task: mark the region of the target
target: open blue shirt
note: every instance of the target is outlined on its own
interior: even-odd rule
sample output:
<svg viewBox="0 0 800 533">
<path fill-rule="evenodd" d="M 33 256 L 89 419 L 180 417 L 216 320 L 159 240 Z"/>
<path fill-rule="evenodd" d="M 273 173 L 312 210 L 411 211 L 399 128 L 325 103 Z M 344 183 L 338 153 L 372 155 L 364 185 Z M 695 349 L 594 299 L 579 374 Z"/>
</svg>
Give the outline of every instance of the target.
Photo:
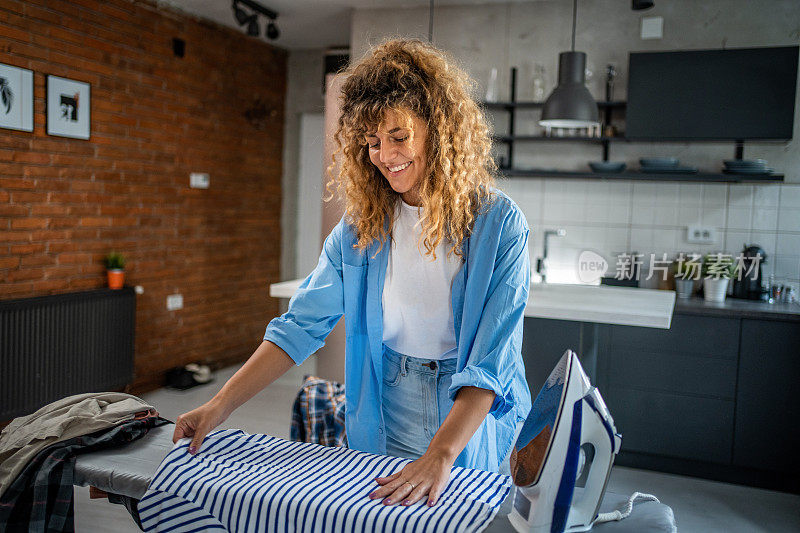
<svg viewBox="0 0 800 533">
<path fill-rule="evenodd" d="M 458 356 L 457 371 L 448 392 L 453 399 L 461 386 L 473 386 L 494 391 L 496 396 L 490 412 L 457 459 L 454 465 L 496 472 L 512 446 L 518 425 L 524 421 L 532 405 L 521 355 L 523 315 L 528 300 L 530 280 L 530 262 L 527 245 L 529 230 L 524 216 L 516 204 L 500 190 L 493 189 L 491 199 L 476 217 L 472 232 L 462 245 L 464 261 L 452 282 L 452 305 Z M 346 430 L 349 448 L 385 455 L 386 446 L 382 407 L 383 344 L 382 323 L 382 294 L 389 250 L 388 242 L 378 252 L 379 242 L 375 242 L 364 251 L 352 247 L 357 241 L 354 229 L 343 217 L 325 240 L 317 267 L 302 283 L 290 302 L 287 312 L 269 323 L 264 338 L 278 345 L 298 364 L 324 345 L 324 340 L 344 313 L 346 337 L 345 389 L 346 399 Z"/>
</svg>

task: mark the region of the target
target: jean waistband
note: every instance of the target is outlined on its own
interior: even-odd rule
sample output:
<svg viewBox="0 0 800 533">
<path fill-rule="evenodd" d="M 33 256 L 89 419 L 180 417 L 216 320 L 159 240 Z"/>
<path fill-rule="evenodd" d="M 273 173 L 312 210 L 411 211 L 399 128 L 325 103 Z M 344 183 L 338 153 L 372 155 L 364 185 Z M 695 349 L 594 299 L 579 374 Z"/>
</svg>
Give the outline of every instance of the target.
<svg viewBox="0 0 800 533">
<path fill-rule="evenodd" d="M 389 359 L 393 359 L 407 371 L 414 371 L 435 374 L 455 374 L 457 367 L 457 358 L 438 359 L 420 358 L 400 353 L 383 344 L 384 352 L 384 356 Z"/>
</svg>

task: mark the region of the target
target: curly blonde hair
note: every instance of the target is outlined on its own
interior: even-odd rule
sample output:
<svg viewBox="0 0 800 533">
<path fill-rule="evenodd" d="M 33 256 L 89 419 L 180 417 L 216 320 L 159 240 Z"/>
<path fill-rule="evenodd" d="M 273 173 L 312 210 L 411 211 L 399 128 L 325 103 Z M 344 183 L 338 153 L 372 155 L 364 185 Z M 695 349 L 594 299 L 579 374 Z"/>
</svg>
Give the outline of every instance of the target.
<svg viewBox="0 0 800 533">
<path fill-rule="evenodd" d="M 426 172 L 421 178 L 420 194 L 422 202 L 422 241 L 427 254 L 436 259 L 435 248 L 446 238 L 452 245 L 448 252 L 461 256 L 461 243 L 471 232 L 476 215 L 488 201 L 494 184 L 490 132 L 482 110 L 469 95 L 472 84 L 470 78 L 441 51 L 431 45 L 418 40 L 390 40 L 374 48 L 361 60 L 346 71 L 347 78 L 341 92 L 341 112 L 335 137 L 337 147 L 328 170 L 330 179 L 326 186 L 329 196 L 326 201 L 333 199 L 333 186 L 344 201 L 346 219 L 354 226 L 358 240 L 355 247 L 363 250 L 379 239 L 381 249 L 394 220 L 396 203 L 399 196 L 370 160 L 365 134 L 381 124 L 388 112 L 393 111 L 405 118 L 406 126 L 411 129 L 411 112 L 427 125 Z M 340 163 L 338 177 L 332 173 L 338 155 Z"/>
</svg>

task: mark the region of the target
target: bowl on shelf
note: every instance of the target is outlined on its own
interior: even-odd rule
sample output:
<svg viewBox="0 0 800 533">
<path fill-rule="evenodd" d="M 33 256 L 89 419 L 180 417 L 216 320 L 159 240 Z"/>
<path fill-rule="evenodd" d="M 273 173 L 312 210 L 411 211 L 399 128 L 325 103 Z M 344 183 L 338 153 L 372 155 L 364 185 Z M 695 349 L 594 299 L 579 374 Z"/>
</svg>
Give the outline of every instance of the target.
<svg viewBox="0 0 800 533">
<path fill-rule="evenodd" d="M 729 174 L 770 174 L 774 172 L 774 169 L 767 167 L 767 161 L 763 159 L 756 159 L 754 160 L 725 160 L 724 163 L 723 172 Z"/>
<path fill-rule="evenodd" d="M 748 160 L 743 159 L 739 160 L 724 160 L 723 162 L 726 167 L 732 168 L 736 167 L 741 168 L 766 167 L 767 161 L 763 159 L 756 159 Z"/>
<path fill-rule="evenodd" d="M 674 157 L 654 157 L 652 158 L 641 158 L 639 161 L 642 167 L 662 168 L 665 167 L 673 167 L 677 166 L 679 162 L 678 158 Z"/>
<path fill-rule="evenodd" d="M 598 173 L 619 173 L 625 170 L 627 164 L 623 162 L 597 161 L 593 161 L 588 163 L 593 172 Z"/>
</svg>

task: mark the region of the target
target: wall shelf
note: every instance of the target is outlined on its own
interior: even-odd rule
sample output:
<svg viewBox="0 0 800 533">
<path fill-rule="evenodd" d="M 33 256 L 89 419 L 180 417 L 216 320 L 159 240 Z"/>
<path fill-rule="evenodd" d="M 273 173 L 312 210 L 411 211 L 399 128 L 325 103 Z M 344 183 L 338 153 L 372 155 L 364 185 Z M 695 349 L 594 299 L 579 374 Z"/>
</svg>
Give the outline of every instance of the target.
<svg viewBox="0 0 800 533">
<path fill-rule="evenodd" d="M 510 97 L 509 101 L 481 102 L 486 109 L 504 111 L 508 113 L 508 131 L 506 135 L 492 135 L 492 142 L 505 145 L 507 156 L 499 160 L 500 172 L 508 177 L 597 179 L 618 180 L 639 180 L 695 182 L 742 183 L 779 183 L 784 181 L 784 174 L 737 174 L 702 172 L 681 174 L 673 173 L 651 173 L 635 171 L 629 171 L 618 173 L 597 173 L 589 171 L 581 172 L 540 169 L 523 169 L 514 167 L 515 143 L 520 142 L 580 142 L 601 145 L 603 150 L 602 161 L 609 161 L 610 143 L 627 142 L 653 142 L 642 139 L 631 140 L 622 135 L 593 137 L 587 136 L 569 136 L 561 137 L 538 135 L 516 135 L 516 111 L 520 109 L 541 109 L 545 102 L 541 101 L 516 101 L 516 68 L 512 68 Z M 611 99 L 611 88 L 607 83 L 606 92 L 606 100 L 596 101 L 601 114 L 601 131 L 606 131 L 606 127 L 611 125 L 614 110 L 624 111 L 627 105 L 626 101 L 616 101 Z M 742 141 L 737 141 L 736 150 L 736 158 L 741 160 Z"/>
<path fill-rule="evenodd" d="M 708 173 L 704 172 L 680 174 L 676 173 L 649 173 L 634 171 L 630 171 L 615 173 L 597 173 L 589 171 L 584 172 L 574 171 L 562 171 L 542 169 L 531 169 L 501 168 L 500 171 L 504 176 L 511 177 L 592 179 L 619 180 L 666 181 L 691 182 L 745 183 L 780 183 L 784 181 L 784 174 L 752 174 L 746 175 L 742 174 Z"/>
<path fill-rule="evenodd" d="M 529 101 L 504 101 L 502 102 L 482 102 L 483 106 L 490 109 L 503 109 L 526 108 L 541 108 L 545 102 Z M 627 104 L 625 101 L 596 101 L 598 107 L 602 109 L 611 108 L 625 108 Z"/>
<path fill-rule="evenodd" d="M 572 141 L 601 143 L 606 142 L 630 142 L 625 137 L 619 136 L 610 137 L 606 136 L 601 137 L 573 136 L 560 137 L 539 135 L 496 135 L 491 138 L 495 142 L 501 143 L 524 142 L 563 142 Z"/>
</svg>

